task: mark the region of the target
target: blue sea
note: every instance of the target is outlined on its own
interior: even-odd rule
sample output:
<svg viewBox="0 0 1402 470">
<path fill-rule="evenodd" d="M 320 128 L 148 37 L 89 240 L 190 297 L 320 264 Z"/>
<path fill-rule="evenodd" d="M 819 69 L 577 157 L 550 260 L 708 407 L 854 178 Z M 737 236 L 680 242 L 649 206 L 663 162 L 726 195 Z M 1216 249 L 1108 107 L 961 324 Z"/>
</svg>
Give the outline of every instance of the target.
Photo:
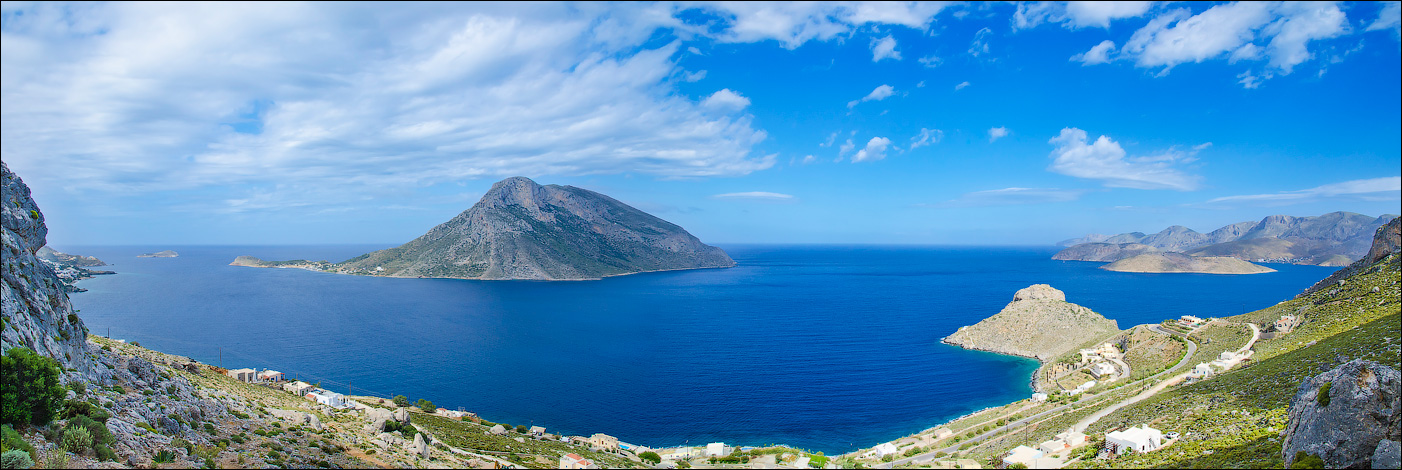
<svg viewBox="0 0 1402 470">
<path fill-rule="evenodd" d="M 1186 315 L 1229 316 L 1287 300 L 1336 268 L 1271 264 L 1280 272 L 1245 276 L 1115 273 L 1096 269 L 1101 263 L 1051 261 L 1055 247 L 971 247 L 722 245 L 739 264 L 734 268 L 648 273 L 593 281 L 561 282 L 370 278 L 287 269 L 261 269 L 227 266 L 237 256 L 340 261 L 384 246 L 63 246 L 58 250 L 100 257 L 118 274 L 82 281 L 72 301 L 91 331 L 228 368 L 272 368 L 340 392 L 429 399 L 441 407 L 473 411 L 493 422 L 545 426 L 549 432 L 586 435 L 601 431 L 637 445 L 662 446 L 722 441 L 735 445 L 785 444 L 833 454 L 873 445 L 934 426 L 967 413 L 1027 397 L 1035 361 L 950 347 L 939 339 L 999 311 L 1021 287 L 1043 282 L 1065 291 L 1068 299 L 1118 321 L 1121 328 Z M 179 258 L 136 258 L 136 254 L 175 248 Z"/>
</svg>

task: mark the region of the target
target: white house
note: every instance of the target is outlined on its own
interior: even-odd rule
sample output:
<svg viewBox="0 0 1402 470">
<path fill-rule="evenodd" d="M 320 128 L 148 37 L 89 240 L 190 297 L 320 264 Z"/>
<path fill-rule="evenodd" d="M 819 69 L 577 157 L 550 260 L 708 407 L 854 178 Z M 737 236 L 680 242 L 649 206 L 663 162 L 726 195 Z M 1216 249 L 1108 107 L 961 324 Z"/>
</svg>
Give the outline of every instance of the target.
<svg viewBox="0 0 1402 470">
<path fill-rule="evenodd" d="M 889 443 L 883 443 L 875 447 L 875 451 L 878 458 L 883 457 L 886 455 L 893 455 L 898 453 L 898 450 L 894 444 L 887 442 Z"/>
<path fill-rule="evenodd" d="M 1008 464 L 1020 463 L 1030 468 L 1033 466 L 1035 460 L 1043 457 L 1044 453 L 1040 450 L 1031 448 L 1023 445 L 1014 448 L 1004 456 L 1003 461 Z"/>
<path fill-rule="evenodd" d="M 706 456 L 711 457 L 721 457 L 729 454 L 727 447 L 723 442 L 716 442 L 714 443 L 709 443 L 706 447 Z"/>
<path fill-rule="evenodd" d="M 574 453 L 568 453 L 560 458 L 559 464 L 559 468 L 564 469 L 595 469 L 600 468 L 591 461 L 584 458 Z"/>
<path fill-rule="evenodd" d="M 314 388 L 312 385 L 301 381 L 294 381 L 282 385 L 282 390 L 301 396 L 305 395 Z"/>
<path fill-rule="evenodd" d="M 801 456 L 795 460 L 792 465 L 793 467 L 802 468 L 808 468 L 811 460 L 809 457 Z"/>
<path fill-rule="evenodd" d="M 1074 428 L 1067 431 L 1056 435 L 1054 439 L 1040 443 L 1038 447 L 1045 455 L 1057 454 L 1084 445 L 1087 439 L 1086 435 L 1082 433 L 1074 431 Z"/>
<path fill-rule="evenodd" d="M 950 429 L 943 427 L 938 428 L 934 431 L 934 435 L 936 439 L 941 439 L 952 436 L 954 434 Z M 1034 393 L 1033 397 L 1035 401 L 1038 394 Z M 1042 394 L 1044 401 L 1046 394 Z"/>
<path fill-rule="evenodd" d="M 1044 402 L 1048 400 L 1049 396 L 1045 393 L 1038 392 L 1031 395 L 1032 400 L 1036 402 Z"/>
<path fill-rule="evenodd" d="M 304 397 L 315 402 L 335 408 L 343 408 L 347 406 L 345 395 L 321 389 L 313 388 Z"/>
<path fill-rule="evenodd" d="M 1098 383 L 1093 380 L 1092 381 L 1088 381 L 1077 387 L 1077 390 L 1083 391 L 1087 391 L 1094 387 Z"/>
<path fill-rule="evenodd" d="M 252 382 L 256 381 L 257 372 L 253 369 L 245 368 L 235 369 L 227 371 L 228 376 L 236 380 L 244 382 Z"/>
<path fill-rule="evenodd" d="M 281 381 L 285 380 L 285 375 L 279 371 L 271 370 L 264 370 L 257 373 L 257 377 L 258 381 Z"/>
<path fill-rule="evenodd" d="M 1202 377 L 1206 377 L 1212 375 L 1214 371 L 1211 366 L 1207 363 L 1201 363 L 1194 367 L 1192 372 L 1194 376 Z"/>
<path fill-rule="evenodd" d="M 657 453 L 665 460 L 685 460 L 693 458 L 695 454 L 693 447 L 677 447 L 679 448 L 665 449 Z"/>
<path fill-rule="evenodd" d="M 1132 451 L 1142 453 L 1153 450 L 1162 445 L 1163 435 L 1160 431 L 1142 424 L 1140 428 L 1131 428 L 1121 431 L 1117 431 L 1106 434 L 1106 445 L 1113 453 L 1120 454 Z"/>
<path fill-rule="evenodd" d="M 1108 362 L 1100 362 L 1090 366 L 1090 372 L 1093 377 L 1099 379 L 1108 375 L 1115 375 L 1117 371 L 1114 365 Z"/>
<path fill-rule="evenodd" d="M 539 426 L 531 426 L 529 429 L 529 434 L 533 436 L 542 436 L 545 434 L 546 428 Z"/>
</svg>

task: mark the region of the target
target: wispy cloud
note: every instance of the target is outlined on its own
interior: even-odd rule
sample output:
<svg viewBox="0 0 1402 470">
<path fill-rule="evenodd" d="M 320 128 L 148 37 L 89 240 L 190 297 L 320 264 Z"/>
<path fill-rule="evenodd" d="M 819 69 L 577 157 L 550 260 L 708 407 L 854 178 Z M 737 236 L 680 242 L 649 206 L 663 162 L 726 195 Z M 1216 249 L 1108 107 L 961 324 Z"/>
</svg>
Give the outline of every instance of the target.
<svg viewBox="0 0 1402 470">
<path fill-rule="evenodd" d="M 928 129 L 922 128 L 918 134 L 910 139 L 909 150 L 913 150 L 919 147 L 939 143 L 945 133 L 938 129 Z"/>
<path fill-rule="evenodd" d="M 1058 136 L 1048 141 L 1056 147 L 1050 155 L 1054 159 L 1048 170 L 1079 178 L 1101 180 L 1105 186 L 1144 189 L 1169 189 L 1185 191 L 1198 189 L 1200 177 L 1183 172 L 1175 166 L 1194 161 L 1197 148 L 1189 153 L 1172 148 L 1152 156 L 1128 158 L 1120 144 L 1103 135 L 1090 144 L 1086 131 L 1076 128 L 1064 128 Z"/>
<path fill-rule="evenodd" d="M 1108 63 L 1110 61 L 1109 57 L 1109 53 L 1113 51 L 1115 47 L 1114 41 L 1109 40 L 1105 40 L 1093 47 L 1087 52 L 1075 55 L 1070 58 L 1071 61 L 1081 62 L 1083 66 Z"/>
<path fill-rule="evenodd" d="M 877 87 L 867 95 L 860 99 L 848 102 L 847 107 L 850 109 L 863 102 L 884 100 L 894 94 L 894 87 L 884 84 Z"/>
<path fill-rule="evenodd" d="M 865 161 L 873 161 L 880 160 L 885 158 L 887 149 L 891 142 L 888 138 L 882 137 L 874 137 L 868 141 L 865 147 L 857 152 L 852 159 L 852 163 L 857 163 Z"/>
<path fill-rule="evenodd" d="M 1011 132 L 1008 128 L 1004 127 L 993 127 L 995 128 L 990 128 L 987 132 L 989 136 L 989 141 L 990 143 L 995 141 L 1010 134 Z"/>
<path fill-rule="evenodd" d="M 888 59 L 901 60 L 902 56 L 898 50 L 896 50 L 897 42 L 889 35 L 879 39 L 873 39 L 870 46 L 873 55 L 872 62 L 878 62 L 883 59 Z"/>
<path fill-rule="evenodd" d="M 710 197 L 717 199 L 734 199 L 753 200 L 776 201 L 793 201 L 797 199 L 791 195 L 771 192 L 754 191 L 750 192 L 743 192 L 719 194 Z"/>
<path fill-rule="evenodd" d="M 1402 177 L 1395 176 L 1378 178 L 1354 180 L 1324 185 L 1308 189 L 1265 194 L 1240 195 L 1220 197 L 1209 200 L 1206 204 L 1253 203 L 1267 205 L 1284 205 L 1311 202 L 1331 198 L 1348 198 L 1372 201 L 1385 201 L 1402 199 Z"/>
<path fill-rule="evenodd" d="M 1033 204 L 1076 201 L 1088 191 L 1084 190 L 1049 188 L 1030 188 L 1012 187 L 1002 189 L 979 191 L 964 194 L 955 199 L 935 204 L 927 205 L 935 207 L 972 207 Z"/>
<path fill-rule="evenodd" d="M 954 90 L 957 91 L 961 90 L 966 87 L 970 86 L 970 82 L 966 81 L 964 81 L 960 83 L 956 85 L 955 84 Z"/>
<path fill-rule="evenodd" d="M 738 111 L 742 110 L 750 105 L 749 99 L 729 89 L 723 89 L 714 93 L 702 101 L 702 106 L 707 108 L 731 111 Z"/>
</svg>

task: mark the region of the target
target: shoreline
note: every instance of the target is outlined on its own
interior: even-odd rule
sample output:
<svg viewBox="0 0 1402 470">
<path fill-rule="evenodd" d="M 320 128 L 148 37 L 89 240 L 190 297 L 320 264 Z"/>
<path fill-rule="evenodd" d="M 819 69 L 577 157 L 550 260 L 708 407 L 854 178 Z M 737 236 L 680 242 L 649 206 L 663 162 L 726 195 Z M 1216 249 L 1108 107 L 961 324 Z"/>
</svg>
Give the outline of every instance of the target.
<svg viewBox="0 0 1402 470">
<path fill-rule="evenodd" d="M 723 269 L 732 268 L 740 264 L 736 263 L 729 266 L 709 266 L 650 270 L 613 274 L 597 278 L 546 279 L 506 278 L 487 279 L 481 278 L 408 276 L 361 274 L 324 270 L 309 266 L 301 265 L 277 266 L 265 266 L 242 264 L 236 264 L 232 262 L 226 266 L 257 268 L 290 269 L 300 269 L 315 272 L 344 275 L 401 279 L 440 279 L 478 281 L 517 281 L 558 282 L 597 281 L 609 278 L 649 273 L 710 269 Z"/>
</svg>

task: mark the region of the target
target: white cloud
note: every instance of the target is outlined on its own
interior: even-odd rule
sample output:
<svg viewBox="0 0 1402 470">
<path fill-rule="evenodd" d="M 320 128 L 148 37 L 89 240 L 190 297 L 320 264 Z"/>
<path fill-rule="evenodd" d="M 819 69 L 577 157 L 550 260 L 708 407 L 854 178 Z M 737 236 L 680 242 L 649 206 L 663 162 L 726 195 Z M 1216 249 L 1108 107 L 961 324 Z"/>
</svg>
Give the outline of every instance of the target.
<svg viewBox="0 0 1402 470">
<path fill-rule="evenodd" d="M 1402 200 L 1402 176 L 1377 178 L 1354 180 L 1324 185 L 1308 189 L 1267 194 L 1243 195 L 1220 197 L 1209 200 L 1208 204 L 1225 203 L 1261 203 L 1274 205 L 1310 202 L 1327 198 L 1350 198 L 1374 201 Z"/>
<path fill-rule="evenodd" d="M 873 54 L 872 62 L 876 62 L 888 58 L 896 60 L 901 60 L 901 55 L 899 51 L 895 49 L 897 45 L 896 41 L 889 35 L 880 39 L 873 39 L 870 46 Z"/>
<path fill-rule="evenodd" d="M 966 81 L 964 81 L 960 83 L 956 85 L 955 84 L 954 90 L 957 91 L 967 87 L 970 86 L 970 82 Z"/>
<path fill-rule="evenodd" d="M 802 159 L 802 163 L 805 164 L 809 164 L 815 162 L 818 158 L 811 154 L 806 156 Z"/>
<path fill-rule="evenodd" d="M 827 41 L 848 33 L 863 25 L 870 24 L 898 25 L 924 30 L 939 12 L 947 5 L 943 2 L 881 2 L 859 3 L 743 2 L 704 3 L 702 7 L 723 17 L 723 28 L 714 33 L 702 28 L 694 28 L 698 34 L 706 34 L 725 42 L 755 42 L 775 39 L 785 48 L 794 49 L 810 40 Z"/>
<path fill-rule="evenodd" d="M 707 70 L 700 70 L 695 72 L 686 72 L 683 76 L 683 80 L 687 82 L 695 82 L 699 81 L 703 79 L 707 76 Z"/>
<path fill-rule="evenodd" d="M 845 155 L 855 149 L 855 145 L 852 139 L 848 138 L 845 143 L 839 146 L 839 156 Z"/>
<path fill-rule="evenodd" d="M 713 195 L 712 198 L 721 199 L 742 199 L 757 200 L 780 201 L 791 201 L 797 198 L 791 195 L 771 192 L 753 191 L 751 192 L 746 192 L 730 193 Z"/>
<path fill-rule="evenodd" d="M 1337 4 L 1328 2 L 1235 2 L 1215 6 L 1196 15 L 1185 9 L 1176 9 L 1163 13 L 1135 32 L 1121 50 L 1122 56 L 1135 59 L 1136 66 L 1150 68 L 1163 67 L 1161 74 L 1182 63 L 1207 61 L 1226 56 L 1229 62 L 1263 59 L 1267 61 L 1267 70 L 1251 74 L 1254 80 L 1244 80 L 1242 84 L 1250 89 L 1269 76 L 1290 74 L 1296 66 L 1313 58 L 1308 46 L 1311 41 L 1336 37 L 1349 31 L 1347 19 Z"/>
<path fill-rule="evenodd" d="M 1075 201 L 1089 191 L 1052 188 L 1028 188 L 1012 187 L 1003 189 L 979 191 L 963 194 L 959 198 L 933 205 L 937 207 L 973 207 L 1032 204 Z"/>
<path fill-rule="evenodd" d="M 830 135 L 824 143 L 819 144 L 820 147 L 830 147 L 835 141 L 839 133 L 840 132 L 834 132 L 830 134 Z"/>
<path fill-rule="evenodd" d="M 909 145 L 909 150 L 913 150 L 922 146 L 926 146 L 939 143 L 945 133 L 938 129 L 928 129 L 922 128 L 918 134 L 911 138 L 911 142 Z"/>
<path fill-rule="evenodd" d="M 1110 61 L 1109 57 L 1109 53 L 1113 51 L 1115 47 L 1114 41 L 1108 40 L 1104 40 L 1086 52 L 1071 57 L 1070 60 L 1081 62 L 1084 66 L 1107 63 Z"/>
<path fill-rule="evenodd" d="M 739 111 L 749 106 L 751 100 L 741 95 L 726 88 L 714 93 L 702 101 L 702 106 L 708 108 L 729 111 Z"/>
<path fill-rule="evenodd" d="M 1080 178 L 1100 180 L 1108 187 L 1120 187 L 1142 189 L 1170 189 L 1184 191 L 1197 189 L 1199 177 L 1187 174 L 1173 166 L 1193 161 L 1192 153 L 1179 152 L 1172 148 L 1157 156 L 1133 158 L 1126 158 L 1126 153 L 1120 144 L 1103 135 L 1092 143 L 1087 143 L 1087 132 L 1076 128 L 1064 128 L 1058 136 L 1048 141 L 1056 147 L 1051 154 L 1054 160 L 1048 169 L 1054 172 Z"/>
<path fill-rule="evenodd" d="M 847 106 L 849 109 L 854 107 L 858 104 L 863 102 L 884 100 L 894 94 L 894 88 L 889 85 L 884 84 L 877 87 L 871 92 L 861 99 L 848 102 Z"/>
<path fill-rule="evenodd" d="M 1072 1 L 1064 4 L 1057 2 L 1024 2 L 1019 4 L 1013 18 L 1013 26 L 1018 29 L 1026 29 L 1035 27 L 1043 23 L 1059 23 L 1069 29 L 1092 27 L 1109 28 L 1112 20 L 1137 17 L 1147 13 L 1153 6 L 1155 2 L 1149 1 L 1117 1 L 1113 2 L 1091 1 Z"/>
<path fill-rule="evenodd" d="M 1402 2 L 1396 1 L 1383 2 L 1379 12 L 1378 16 L 1366 29 L 1366 31 L 1376 31 L 1389 29 L 1393 30 L 1395 39 L 1402 40 Z"/>
<path fill-rule="evenodd" d="M 918 59 L 919 63 L 928 68 L 934 68 L 943 63 L 942 59 L 935 55 L 929 55 Z"/>
<path fill-rule="evenodd" d="M 887 148 L 891 142 L 888 138 L 882 137 L 874 137 L 866 144 L 865 148 L 861 149 L 853 156 L 852 161 L 854 163 L 865 161 L 874 161 L 884 159 Z"/>
<path fill-rule="evenodd" d="M 389 15 L 380 7 L 357 4 L 94 4 L 71 8 L 40 3 L 20 7 L 25 15 L 6 14 L 0 130 L 3 159 L 31 179 L 71 190 L 131 193 L 213 187 L 226 191 L 220 201 L 249 199 L 232 188 L 288 192 L 288 205 L 311 201 L 330 203 L 477 177 L 628 172 L 666 177 L 739 176 L 773 166 L 775 158 L 750 151 L 767 136 L 746 113 L 715 114 L 712 107 L 744 108 L 745 98 L 726 90 L 699 103 L 677 92 L 679 43 L 645 46 L 659 27 L 682 27 L 665 4 L 615 9 L 599 4 L 560 5 L 424 4 L 406 6 Z"/>
<path fill-rule="evenodd" d="M 990 143 L 995 141 L 1010 134 L 1012 132 L 1005 127 L 995 127 L 988 130 L 989 140 Z"/>
<path fill-rule="evenodd" d="M 974 39 L 972 41 L 968 53 L 974 57 L 977 58 L 990 52 L 990 46 L 988 40 L 992 33 L 991 29 L 984 27 L 975 33 Z"/>
</svg>

